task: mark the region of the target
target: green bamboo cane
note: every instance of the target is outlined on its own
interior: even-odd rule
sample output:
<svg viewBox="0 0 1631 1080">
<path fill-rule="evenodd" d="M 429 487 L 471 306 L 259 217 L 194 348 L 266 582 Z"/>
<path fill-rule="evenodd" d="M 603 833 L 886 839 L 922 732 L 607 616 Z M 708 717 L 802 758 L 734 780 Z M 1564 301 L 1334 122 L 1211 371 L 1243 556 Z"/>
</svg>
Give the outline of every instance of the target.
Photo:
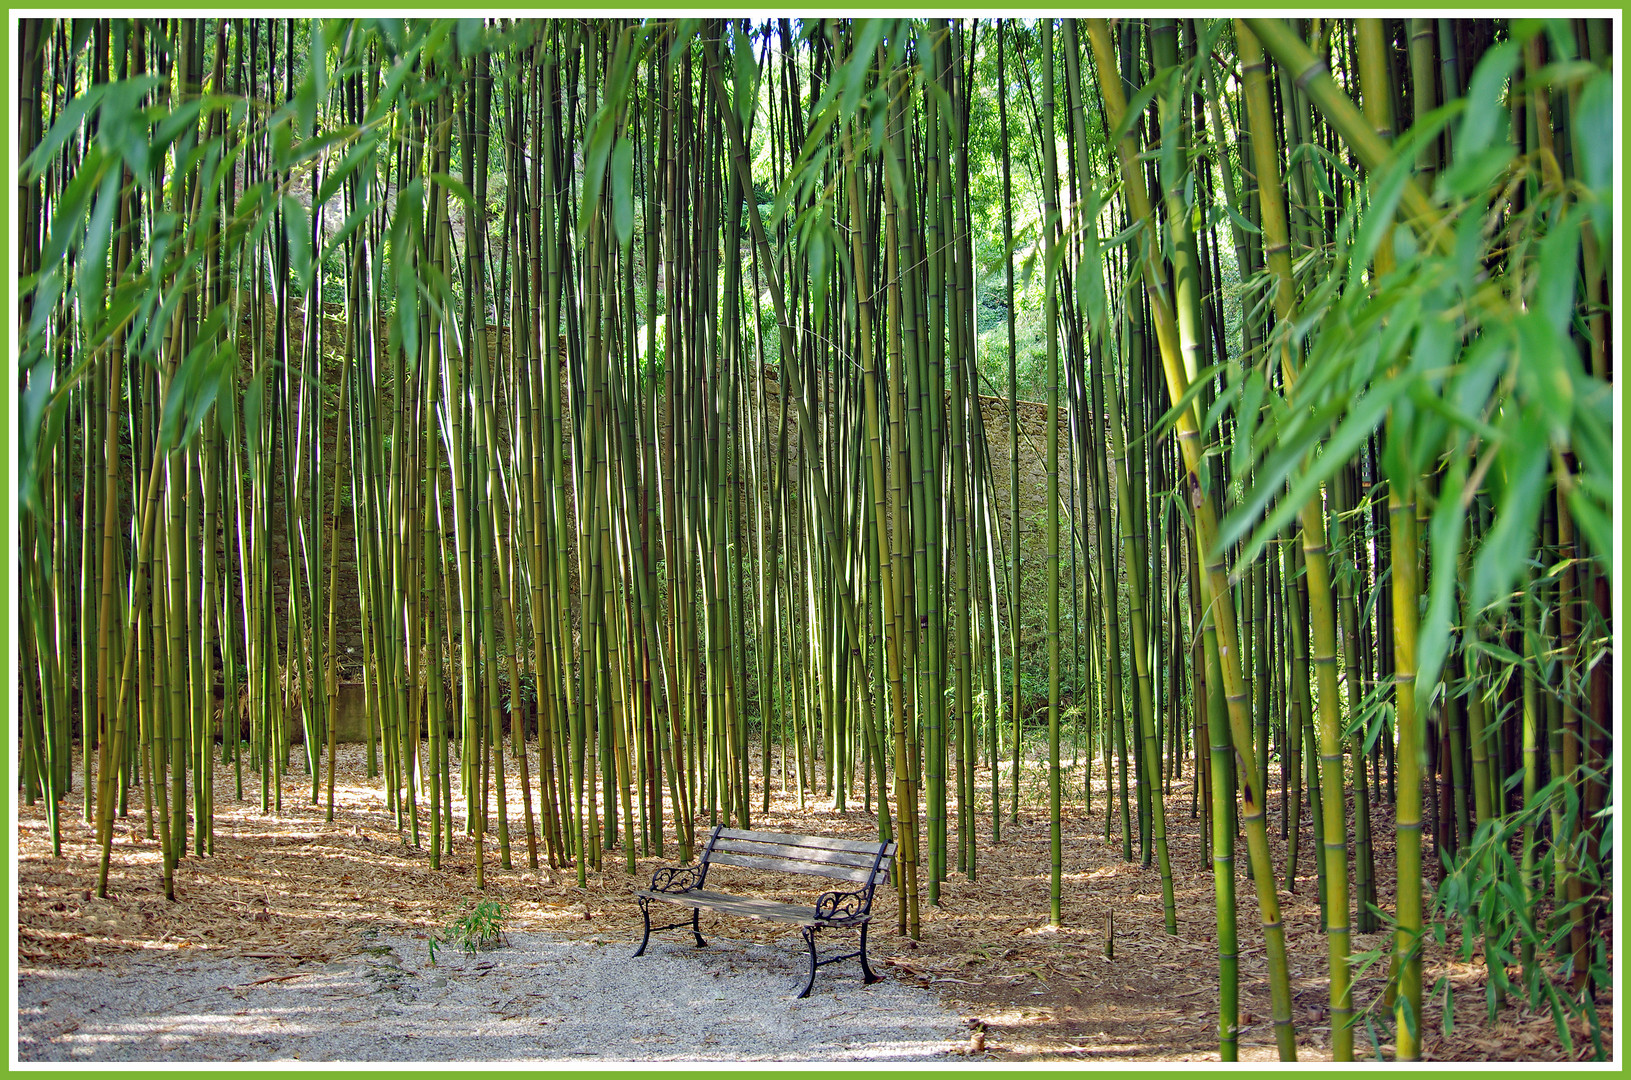
<svg viewBox="0 0 1631 1080">
<path fill-rule="evenodd" d="M 907 929 L 914 937 L 918 932 L 918 900 L 916 872 L 918 855 L 915 802 L 907 769 L 903 732 L 898 732 L 895 751 L 896 795 L 900 816 L 901 870 L 907 884 Z M 745 189 L 752 187 L 746 145 L 734 113 L 728 107 L 720 111 L 738 183 Z M 767 277 L 784 356 L 793 356 L 796 349 L 777 274 Z M 795 365 L 788 365 L 788 391 L 799 402 L 797 412 L 802 443 L 807 453 L 816 445 L 807 409 L 803 404 Z M 822 476 L 818 473 L 811 477 L 810 489 L 820 526 L 832 544 L 832 517 Z M 748 218 L 754 242 L 759 247 L 764 266 L 774 265 L 758 206 L 750 198 Z M 723 84 L 716 50 L 711 39 L 703 40 L 710 82 L 719 100 L 724 101 Z M 845 625 L 853 628 L 858 624 L 853 603 L 844 589 L 839 591 L 840 609 Z M 868 685 L 862 681 L 865 711 L 871 713 Z"/>
<path fill-rule="evenodd" d="M 1183 400 L 1190 381 L 1189 369 L 1195 350 L 1192 308 L 1180 303 L 1180 311 L 1191 311 L 1180 326 L 1168 301 L 1164 269 L 1154 253 L 1154 218 L 1135 158 L 1136 151 L 1130 132 L 1116 145 L 1132 216 L 1144 224 L 1144 273 L 1171 399 L 1175 403 Z M 1295 1058 L 1295 1041 L 1291 1023 L 1289 980 L 1283 932 L 1260 793 L 1248 785 L 1242 788 L 1242 811 L 1267 947 L 1276 1041 L 1283 1060 Z M 1196 537 L 1207 554 L 1206 572 L 1214 596 L 1221 600 L 1229 595 L 1226 574 L 1215 550 L 1216 518 L 1211 496 L 1202 489 L 1199 475 L 1202 459 L 1197 422 L 1192 409 L 1182 409 L 1177 418 L 1179 439 L 1189 474 L 1187 481 Z M 1224 693 L 1236 755 L 1243 776 L 1255 776 L 1256 768 L 1239 664 L 1238 639 L 1232 605 L 1222 601 L 1214 606 Z M 1107 119 L 1113 127 L 1120 127 L 1126 108 L 1106 23 L 1095 19 L 1088 23 Z M 1178 234 L 1175 249 L 1183 250 L 1184 221 L 1169 215 L 1169 223 Z"/>
<path fill-rule="evenodd" d="M 1137 692 L 1135 713 L 1149 768 L 1146 774 L 1151 800 L 1151 826 L 1160 869 L 1165 924 L 1168 933 L 1177 933 L 1175 902 L 1166 831 L 1164 803 L 1152 776 L 1159 756 L 1145 607 L 1147 558 L 1140 534 L 1129 536 L 1130 550 L 1126 565 L 1132 648 Z M 1128 470 L 1120 403 L 1114 379 L 1104 366 L 1100 346 L 1105 328 L 1093 326 L 1095 371 L 1106 413 L 1109 456 L 1115 467 L 1117 506 L 1123 523 L 1138 520 L 1132 503 L 1135 484 Z M 1081 50 L 1077 22 L 1066 20 L 1067 47 L 1065 51 L 1067 85 L 1073 99 L 1072 117 L 1079 143 L 1086 146 L 1079 60 Z M 1085 246 L 1080 272 L 1091 276 L 1090 292 L 1104 296 L 1096 221 L 1088 216 L 1084 222 Z M 1128 856 L 1128 835 L 1124 828 L 1124 858 Z M 1108 533 L 1108 513 L 1099 518 Z M 1114 589 L 1105 589 L 1114 598 Z"/>
<path fill-rule="evenodd" d="M 1002 152 L 1003 199 L 1004 290 L 1008 346 L 1008 411 L 1010 474 L 1010 561 L 1008 581 L 1009 605 L 1013 770 L 1011 784 L 1010 820 L 1017 822 L 1021 755 L 1021 718 L 1019 592 L 1019 561 L 1020 557 L 1017 386 L 1017 364 L 1016 319 L 1014 311 L 1013 224 L 1011 161 L 1007 114 L 1007 82 L 1003 70 L 1002 27 L 1008 26 L 1008 19 L 999 23 L 998 54 L 998 81 L 999 123 Z M 996 813 L 994 808 L 993 842 L 997 841 Z"/>
<path fill-rule="evenodd" d="M 1410 1061 L 1419 1058 L 1421 1011 L 1421 960 L 1419 951 L 1422 925 L 1421 828 L 1421 758 L 1424 737 L 1417 727 L 1416 669 L 1415 664 L 1419 553 L 1416 543 L 1415 478 L 1403 481 L 1406 489 L 1400 490 L 1401 477 L 1391 477 L 1388 487 L 1388 514 L 1391 557 L 1395 686 L 1394 718 L 1399 742 L 1397 800 L 1395 810 L 1396 852 L 1397 856 L 1395 958 L 1399 981 L 1395 1001 L 1397 1060 Z M 1392 134 L 1391 99 L 1385 61 L 1386 44 L 1380 20 L 1358 20 L 1361 85 L 1365 95 L 1366 117 L 1385 144 Z M 1374 260 L 1377 276 L 1385 276 L 1393 267 L 1391 236 L 1385 236 Z M 1388 438 L 1394 439 L 1394 418 L 1390 412 Z"/>
<path fill-rule="evenodd" d="M 1343 809 L 1342 720 L 1339 708 L 1335 622 L 1323 506 L 1315 497 L 1299 512 L 1318 696 L 1321 779 L 1323 836 L 1324 912 L 1329 951 L 1333 1054 L 1338 1061 L 1352 1059 L 1352 1007 L 1348 961 L 1348 900 L 1346 830 Z M 1264 60 L 1255 35 L 1244 22 L 1237 22 L 1237 33 L 1246 86 L 1247 105 L 1254 133 L 1253 148 L 1266 260 L 1272 276 L 1275 316 L 1288 331 L 1295 307 L 1295 287 L 1291 270 L 1289 233 L 1280 186 Z M 1289 394 L 1295 388 L 1296 370 L 1288 344 L 1280 348 L 1281 371 Z"/>
<path fill-rule="evenodd" d="M 433 525 L 440 517 L 440 468 L 435 465 L 429 451 L 423 457 L 425 464 L 424 483 L 429 495 L 424 504 L 421 544 L 429 599 L 424 608 L 426 652 L 426 707 L 429 781 L 428 785 L 430 841 L 429 862 L 433 870 L 441 867 L 444 830 L 450 835 L 452 818 L 441 813 L 447 745 L 443 724 L 444 692 L 442 677 L 442 594 L 438 586 L 443 570 L 440 549 L 434 539 Z M 423 434 L 428 447 L 433 436 L 427 416 Z M 332 793 L 333 746 L 330 742 L 330 789 Z M 432 378 L 431 365 L 427 364 L 426 379 Z"/>
<path fill-rule="evenodd" d="M 960 25 L 951 35 L 952 50 L 948 70 L 954 80 L 952 131 L 954 298 L 952 313 L 957 348 L 953 356 L 951 387 L 952 418 L 953 542 L 958 689 L 959 783 L 959 867 L 973 881 L 977 871 L 974 776 L 978 760 L 975 721 L 974 650 L 978 632 L 977 585 L 973 583 L 975 551 L 971 534 L 978 531 L 972 518 L 979 484 L 977 445 L 982 424 L 977 383 L 974 327 L 969 154 L 970 111 L 967 73 L 963 59 L 966 47 Z"/>
<path fill-rule="evenodd" d="M 1062 924 L 1061 901 L 1062 839 L 1059 739 L 1060 711 L 1059 601 L 1060 552 L 1059 547 L 1059 360 L 1057 279 L 1055 271 L 1058 246 L 1058 183 L 1055 157 L 1054 112 L 1053 25 L 1046 19 L 1041 26 L 1042 76 L 1043 83 L 1041 109 L 1045 264 L 1050 268 L 1045 283 L 1046 292 L 1044 320 L 1047 342 L 1048 402 L 1047 425 L 1047 526 L 1048 550 L 1046 576 L 1047 634 L 1049 662 L 1050 913 L 1049 920 L 1054 927 Z"/>
<path fill-rule="evenodd" d="M 327 646 L 325 688 L 328 699 L 326 745 L 328 763 L 325 821 L 332 822 L 334 813 L 336 738 L 338 703 L 337 639 L 335 626 L 338 586 L 339 529 L 342 487 L 340 469 L 347 455 L 345 441 L 349 428 L 350 352 L 347 348 L 339 373 L 340 387 L 335 439 L 334 464 L 330 482 L 333 490 L 331 515 L 333 520 L 330 532 L 328 602 L 326 638 Z M 359 298 L 367 287 L 365 275 L 354 272 L 348 275 L 355 299 Z M 362 257 L 361 247 L 354 247 L 353 266 L 355 270 Z M 367 321 L 353 318 L 352 325 L 372 327 Z M 356 199 L 366 199 L 367 189 L 364 185 L 357 193 Z M 368 305 L 354 303 L 365 313 L 370 310 Z M 367 183 L 365 171 L 360 179 L 363 185 Z"/>
<path fill-rule="evenodd" d="M 1230 811 L 1233 795 L 1229 767 L 1231 749 L 1217 638 L 1207 580 L 1201 576 L 1197 543 L 1183 545 L 1190 580 L 1196 592 L 1191 605 L 1192 620 L 1200 625 L 1196 634 L 1198 670 L 1195 685 L 1197 711 L 1203 712 L 1211 804 L 1207 811 L 1210 824 L 1210 859 L 1213 878 L 1219 973 L 1219 1036 L 1220 1060 L 1238 1060 L 1239 1022 L 1239 950 L 1236 902 L 1235 854 L 1236 836 Z"/>
</svg>

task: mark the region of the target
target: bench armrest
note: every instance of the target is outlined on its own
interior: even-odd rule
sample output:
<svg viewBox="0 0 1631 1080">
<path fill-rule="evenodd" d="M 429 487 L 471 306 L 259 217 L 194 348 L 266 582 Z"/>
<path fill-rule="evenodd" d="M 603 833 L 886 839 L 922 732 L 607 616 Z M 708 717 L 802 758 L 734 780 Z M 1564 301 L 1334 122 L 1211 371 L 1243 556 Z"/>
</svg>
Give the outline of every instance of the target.
<svg viewBox="0 0 1631 1080">
<path fill-rule="evenodd" d="M 651 885 L 651 891 L 656 892 L 681 893 L 701 888 L 706 875 L 707 864 L 699 864 L 688 867 L 667 867 L 659 868 L 654 872 Z"/>
<path fill-rule="evenodd" d="M 874 886 L 869 885 L 859 890 L 823 892 L 817 899 L 815 909 L 816 918 L 825 922 L 841 923 L 862 921 L 869 918 Z"/>
</svg>

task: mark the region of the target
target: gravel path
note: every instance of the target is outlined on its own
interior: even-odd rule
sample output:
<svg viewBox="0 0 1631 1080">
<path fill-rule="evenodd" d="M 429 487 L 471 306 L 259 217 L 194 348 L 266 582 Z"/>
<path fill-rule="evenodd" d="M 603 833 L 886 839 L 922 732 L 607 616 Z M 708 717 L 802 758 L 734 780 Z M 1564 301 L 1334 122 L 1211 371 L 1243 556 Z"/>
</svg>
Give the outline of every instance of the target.
<svg viewBox="0 0 1631 1080">
<path fill-rule="evenodd" d="M 424 939 L 364 933 L 355 954 L 331 964 L 292 964 L 182 952 L 148 953 L 110 961 L 106 967 L 24 972 L 18 985 L 18 1055 L 22 1061 L 689 1061 L 916 1061 L 947 1058 L 966 1041 L 966 1028 L 928 990 L 889 978 L 866 988 L 854 960 L 820 968 L 810 999 L 793 1000 L 805 977 L 799 935 L 770 937 L 759 943 L 710 937 L 707 950 L 655 939 L 642 959 L 631 959 L 634 942 L 606 938 L 564 939 L 537 933 L 511 932 L 508 945 L 469 956 L 440 947 L 432 967 Z"/>
</svg>

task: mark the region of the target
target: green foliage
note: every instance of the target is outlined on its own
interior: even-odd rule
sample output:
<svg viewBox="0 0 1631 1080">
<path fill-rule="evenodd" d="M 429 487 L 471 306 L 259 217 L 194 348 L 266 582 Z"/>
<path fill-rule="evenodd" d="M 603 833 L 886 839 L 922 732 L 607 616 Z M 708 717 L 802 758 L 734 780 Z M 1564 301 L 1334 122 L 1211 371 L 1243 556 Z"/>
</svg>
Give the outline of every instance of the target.
<svg viewBox="0 0 1631 1080">
<path fill-rule="evenodd" d="M 39 471 L 59 441 L 68 397 L 122 331 L 135 358 L 150 366 L 178 365 L 167 384 L 160 452 L 192 443 L 231 376 L 237 353 L 225 305 L 207 309 L 193 348 L 178 359 L 169 332 L 183 297 L 199 295 L 206 267 L 223 253 L 233 265 L 252 266 L 254 249 L 265 239 L 284 247 L 294 287 L 308 293 L 318 266 L 334 256 L 375 205 L 359 205 L 321 252 L 314 251 L 311 209 L 294 193 L 293 171 L 316 159 L 334 158 L 316 198 L 320 206 L 353 175 L 373 175 L 387 122 L 413 74 L 415 99 L 428 100 L 446 91 L 446 77 L 426 75 L 422 60 L 443 72 L 456 69 L 449 21 L 364 20 L 353 34 L 320 19 L 309 28 L 311 61 L 301 63 L 294 99 L 267 113 L 257 113 L 246 99 L 221 93 L 187 94 L 153 73 L 93 84 L 65 107 L 21 164 L 23 178 L 36 181 L 76 137 L 83 139 L 83 154 L 44 224 L 39 272 L 19 283 L 19 292 L 33 307 L 19 344 L 19 368 L 27 373 L 19 411 L 19 500 L 26 514 L 38 511 Z M 317 103 L 326 98 L 329 77 L 353 71 L 371 42 L 395 60 L 363 124 L 313 132 Z M 194 191 L 192 207 L 156 210 L 144 242 L 136 236 L 131 272 L 109 279 L 118 204 L 135 190 L 156 207 L 171 206 L 176 175 L 187 177 Z M 270 170 L 284 178 L 280 185 L 258 182 L 241 191 L 225 217 L 218 212 L 243 149 L 259 140 L 271 148 Z M 394 338 L 412 358 L 417 352 L 416 296 L 427 289 L 399 258 Z M 50 315 L 61 306 L 79 312 L 83 346 L 65 367 L 54 357 Z M 392 240 L 403 240 L 422 227 L 422 192 L 403 190 L 392 225 Z M 473 49 L 483 40 L 480 20 L 459 26 L 458 48 Z M 231 418 L 223 411 L 218 420 L 226 430 Z"/>
<path fill-rule="evenodd" d="M 1577 974 L 1568 941 L 1573 919 L 1597 901 L 1607 887 L 1604 871 L 1610 866 L 1609 839 L 1611 810 L 1605 809 L 1595 824 L 1602 846 L 1589 844 L 1590 831 L 1583 829 L 1577 786 L 1558 777 L 1539 790 L 1522 811 L 1480 823 L 1471 844 L 1448 862 L 1435 902 L 1443 920 L 1438 929 L 1441 945 L 1446 925 L 1461 929 L 1459 953 L 1465 962 L 1481 950 L 1490 975 L 1490 1020 L 1494 1020 L 1494 1004 L 1500 997 L 1521 996 L 1532 1009 L 1549 1011 L 1565 1055 L 1574 1053 L 1568 1019 L 1584 1020 L 1592 1034 L 1595 1060 L 1607 1059 L 1590 994 L 1574 995 L 1569 986 Z M 1534 896 L 1541 882 L 1553 880 L 1557 859 L 1566 853 L 1572 855 L 1572 871 L 1581 878 L 1583 898 L 1563 903 L 1543 918 Z M 1530 876 L 1514 853 L 1522 844 L 1521 836 L 1546 822 L 1560 809 L 1563 835 L 1573 840 L 1548 847 Z M 1594 984 L 1611 985 L 1605 942 L 1599 937 L 1587 959 Z M 1541 959 L 1549 954 L 1557 956 L 1555 967 Z M 1521 969 L 1515 981 L 1510 968 Z"/>
<path fill-rule="evenodd" d="M 464 953 L 474 956 L 479 950 L 508 944 L 504 930 L 505 908 L 495 901 L 481 900 L 468 905 L 462 915 L 443 928 L 431 932 L 427 941 L 431 964 L 435 964 L 435 955 L 438 945 L 454 945 Z"/>
<path fill-rule="evenodd" d="M 1517 55 L 1502 45 L 1482 59 L 1454 140 L 1459 160 L 1468 161 L 1482 145 L 1502 159 L 1472 179 L 1446 172 L 1434 192 L 1443 222 L 1432 243 L 1411 241 L 1396 220 L 1416 141 L 1440 127 L 1444 115 L 1427 116 L 1400 142 L 1387 166 L 1369 176 L 1370 201 L 1351 208 L 1340 226 L 1329 265 L 1293 322 L 1276 329 L 1308 352 L 1294 392 L 1251 434 L 1254 487 L 1223 520 L 1218 541 L 1223 547 L 1244 539 L 1236 567 L 1248 565 L 1362 444 L 1388 423 L 1381 460 L 1390 488 L 1403 499 L 1432 502 L 1428 539 L 1431 557 L 1418 649 L 1417 702 L 1423 707 L 1435 692 L 1455 628 L 1457 584 L 1466 589 L 1473 611 L 1504 606 L 1535 545 L 1542 501 L 1554 482 L 1564 494 L 1592 555 L 1609 570 L 1612 459 L 1606 434 L 1611 428 L 1610 388 L 1587 372 L 1572 334 L 1583 304 L 1576 266 L 1584 217 L 1560 189 L 1546 186 L 1538 163 L 1516 162 L 1504 134 L 1505 106 L 1495 96 Z M 1461 581 L 1461 554 L 1474 477 L 1486 478 L 1494 519 L 1471 558 L 1471 576 Z M 1514 183 L 1513 169 L 1537 188 L 1531 203 L 1493 228 L 1487 210 L 1492 188 Z M 1379 277 L 1371 264 L 1389 228 L 1394 229 L 1398 268 Z M 1444 480 L 1436 501 L 1421 479 L 1442 468 Z"/>
</svg>

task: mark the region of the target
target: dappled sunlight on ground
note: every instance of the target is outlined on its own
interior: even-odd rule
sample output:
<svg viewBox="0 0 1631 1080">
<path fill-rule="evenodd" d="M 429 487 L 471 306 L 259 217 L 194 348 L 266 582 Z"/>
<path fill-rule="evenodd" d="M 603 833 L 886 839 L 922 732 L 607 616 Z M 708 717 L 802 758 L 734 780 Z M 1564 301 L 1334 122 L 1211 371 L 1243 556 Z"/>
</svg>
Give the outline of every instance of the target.
<svg viewBox="0 0 1631 1080">
<path fill-rule="evenodd" d="M 98 849 L 71 796 L 64 810 L 63 860 L 49 858 L 42 808 L 18 806 L 18 965 L 32 977 L 68 977 L 134 951 L 204 952 L 282 962 L 329 962 L 355 948 L 357 933 L 370 930 L 421 936 L 452 921 L 477 897 L 503 903 L 510 928 L 573 937 L 600 934 L 637 942 L 640 916 L 628 892 L 645 884 L 653 867 L 679 861 L 671 830 L 662 857 L 641 855 L 631 877 L 619 848 L 579 889 L 574 868 L 528 868 L 518 786 L 511 776 L 512 870 L 503 870 L 489 823 L 485 892 L 476 892 L 473 844 L 461 831 L 437 872 L 405 823 L 400 832 L 378 781 L 366 777 L 364 748 L 345 745 L 339 753 L 334 823 L 310 799 L 310 780 L 295 773 L 286 778 L 282 813 L 261 814 L 257 786 L 245 772 L 245 802 L 233 799 L 232 774 L 217 766 L 215 855 L 185 858 L 176 871 L 177 904 L 163 899 L 158 843 L 148 840 L 138 794 L 132 816 L 116 823 L 108 900 L 94 899 Z M 1106 789 L 1096 768 L 1092 817 L 1080 813 L 1081 771 L 1076 771 L 1064 821 L 1062 927 L 1048 926 L 1050 831 L 1044 802 L 1022 804 L 1018 822 L 1008 821 L 1006 775 L 1001 844 L 990 842 L 989 774 L 979 770 L 975 879 L 952 870 L 934 907 L 919 871 L 921 941 L 897 936 L 898 904 L 892 891 L 876 901 L 871 951 L 879 973 L 930 987 L 963 1015 L 971 1033 L 969 1050 L 983 1060 L 1217 1060 L 1213 877 L 1190 804 L 1187 766 L 1167 800 L 1179 935 L 1164 932 L 1160 879 L 1155 867 L 1122 861 L 1119 818 L 1105 838 Z M 1443 1035 L 1442 994 L 1424 1004 L 1425 1054 L 1435 1060 L 1555 1060 L 1560 1052 L 1550 1016 L 1509 1007 L 1494 1026 L 1483 1021 L 1483 966 L 1435 944 L 1427 949 L 1424 985 L 1447 980 L 1455 1007 L 1452 1033 Z M 1326 940 L 1319 928 L 1311 825 L 1305 808 L 1296 893 L 1279 890 L 1292 974 L 1293 1016 L 1304 1061 L 1329 1055 Z M 1240 1057 L 1251 1061 L 1275 1057 L 1260 927 L 1242 843 L 1236 861 L 1241 983 Z M 807 797 L 803 809 L 773 781 L 770 812 L 759 813 L 760 784 L 754 775 L 754 828 L 871 838 L 878 827 L 861 796 L 839 811 L 828 796 Z M 1384 910 L 1391 905 L 1391 821 L 1384 805 L 1374 817 Z M 709 915 L 715 932 L 753 942 L 774 936 L 766 924 Z M 1385 979 L 1385 962 L 1355 980 L 1356 1007 L 1376 1007 Z M 775 897 L 788 883 L 733 867 L 732 886 Z M 1278 874 L 1286 870 L 1275 775 L 1270 823 Z M 1386 934 L 1355 935 L 1354 951 L 1385 947 Z M 1590 1033 L 1574 1026 L 1576 1054 L 1589 1053 Z M 1358 1056 L 1374 1053 L 1363 1026 L 1355 1042 Z M 1598 1001 L 1609 1039 L 1612 995 Z M 1024 789 L 1046 768 L 1027 761 Z M 1375 1022 L 1386 1053 L 1390 1048 L 1384 1013 Z M 462 798 L 454 798 L 454 819 L 465 822 Z M 428 843 L 428 819 L 420 820 L 420 843 Z M 948 822 L 955 854 L 957 818 Z"/>
</svg>

